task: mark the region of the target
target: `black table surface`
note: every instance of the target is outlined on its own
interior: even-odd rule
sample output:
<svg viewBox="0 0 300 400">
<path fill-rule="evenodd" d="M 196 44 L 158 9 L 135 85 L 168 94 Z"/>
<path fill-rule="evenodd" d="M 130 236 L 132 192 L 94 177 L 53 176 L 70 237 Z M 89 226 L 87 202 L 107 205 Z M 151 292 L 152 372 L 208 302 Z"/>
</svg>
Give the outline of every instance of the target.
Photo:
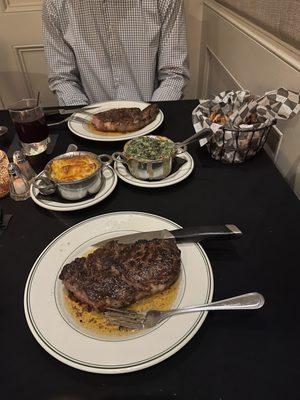
<svg viewBox="0 0 300 400">
<path fill-rule="evenodd" d="M 205 148 L 192 144 L 189 150 L 195 160 L 195 169 L 189 178 L 174 186 L 153 190 L 131 186 L 120 180 L 114 192 L 102 202 L 87 209 L 66 213 L 53 212 L 40 208 L 29 199 L 24 202 L 14 202 L 8 197 L 0 201 L 3 212 L 14 214 L 9 227 L 0 237 L 1 289 L 1 343 L 2 377 L 1 394 L 3 399 L 81 400 L 86 399 L 207 399 L 299 399 L 298 373 L 299 369 L 299 340 L 300 336 L 298 290 L 300 278 L 299 252 L 300 226 L 300 209 L 298 200 L 264 151 L 250 161 L 240 165 L 226 165 L 211 159 Z M 188 344 L 173 356 L 157 365 L 141 371 L 122 375 L 99 375 L 79 371 L 59 362 L 40 347 L 31 334 L 25 320 L 23 309 L 23 295 L 26 279 L 35 260 L 42 251 L 57 235 L 80 221 L 103 213 L 132 210 L 157 214 L 170 219 L 184 226 L 232 223 L 241 228 L 245 235 L 236 241 L 212 242 L 203 245 L 211 262 L 214 276 L 214 300 L 254 291 L 262 293 L 267 301 L 261 310 L 248 312 L 211 312 L 198 332 Z M 197 101 L 160 102 L 166 120 L 157 132 L 178 141 L 194 133 L 191 121 L 191 112 Z M 122 148 L 122 142 L 108 143 L 87 141 L 74 136 L 64 125 L 50 131 L 56 140 L 52 156 L 62 153 L 69 143 L 76 143 L 80 148 L 100 153 L 109 153 Z M 8 125 L 13 133 L 7 113 L 3 110 L 0 114 L 0 124 Z"/>
</svg>

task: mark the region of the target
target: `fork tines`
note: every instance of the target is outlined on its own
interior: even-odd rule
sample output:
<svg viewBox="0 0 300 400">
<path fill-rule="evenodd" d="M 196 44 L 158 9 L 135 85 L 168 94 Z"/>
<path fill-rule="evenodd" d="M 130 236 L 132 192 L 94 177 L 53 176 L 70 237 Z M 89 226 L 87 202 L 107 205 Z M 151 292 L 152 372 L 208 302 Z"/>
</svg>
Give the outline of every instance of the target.
<svg viewBox="0 0 300 400">
<path fill-rule="evenodd" d="M 144 327 L 145 314 L 143 313 L 137 312 L 130 310 L 122 310 L 110 308 L 107 308 L 104 314 L 107 318 L 109 323 L 119 326 L 124 327 L 131 329 L 143 329 Z"/>
</svg>

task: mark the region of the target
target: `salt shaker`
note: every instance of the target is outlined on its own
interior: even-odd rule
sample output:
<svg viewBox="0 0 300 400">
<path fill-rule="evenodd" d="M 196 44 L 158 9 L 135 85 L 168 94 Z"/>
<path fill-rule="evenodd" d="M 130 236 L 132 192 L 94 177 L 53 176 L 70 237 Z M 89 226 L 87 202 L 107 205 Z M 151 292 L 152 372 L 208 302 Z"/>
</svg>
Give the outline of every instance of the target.
<svg viewBox="0 0 300 400">
<path fill-rule="evenodd" d="M 26 158 L 25 153 L 21 150 L 19 150 L 14 152 L 13 157 L 13 162 L 20 168 L 21 172 L 25 177 L 28 181 L 30 183 L 33 181 L 36 175 L 35 171 L 34 171 Z"/>
<path fill-rule="evenodd" d="M 9 163 L 8 166 L 8 171 L 10 179 L 9 185 L 11 198 L 16 201 L 20 201 L 28 199 L 30 196 L 30 187 L 28 181 L 24 175 L 22 173 L 19 167 L 14 163 Z"/>
</svg>

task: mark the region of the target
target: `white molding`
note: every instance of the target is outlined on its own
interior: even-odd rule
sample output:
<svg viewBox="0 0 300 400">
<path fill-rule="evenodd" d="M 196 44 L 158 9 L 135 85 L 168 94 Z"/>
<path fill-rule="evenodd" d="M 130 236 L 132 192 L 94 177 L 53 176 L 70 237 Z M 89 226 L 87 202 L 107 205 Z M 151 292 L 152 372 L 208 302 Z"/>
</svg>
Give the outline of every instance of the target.
<svg viewBox="0 0 300 400">
<path fill-rule="evenodd" d="M 208 85 L 209 73 L 210 63 L 209 61 L 210 57 L 213 57 L 223 69 L 226 73 L 235 83 L 240 89 L 240 90 L 244 90 L 244 88 L 241 84 L 225 65 L 221 60 L 215 53 L 208 45 L 206 45 L 205 60 L 204 74 L 203 87 L 203 93 L 206 98 L 207 94 Z"/>
<path fill-rule="evenodd" d="M 296 49 L 296 48 L 281 40 L 275 36 L 254 24 L 243 17 L 225 7 L 213 0 L 203 0 L 205 6 L 209 8 L 219 15 L 221 18 L 226 20 L 249 37 L 277 56 L 298 71 L 300 71 L 300 51 Z"/>
<path fill-rule="evenodd" d="M 283 134 L 278 127 L 274 126 L 271 129 L 270 135 L 271 134 L 272 134 L 276 136 L 277 144 L 276 150 L 274 154 L 273 152 L 267 144 L 264 147 L 270 157 L 271 158 L 272 158 L 275 163 L 276 163 L 280 149 L 281 144 L 283 136 Z"/>
<path fill-rule="evenodd" d="M 34 93 L 31 82 L 30 77 L 29 71 L 27 69 L 26 62 L 24 58 L 24 53 L 39 51 L 44 51 L 44 46 L 41 44 L 37 44 L 35 45 L 25 45 L 13 46 L 13 49 L 15 53 L 20 72 L 24 75 L 23 76 L 26 87 L 28 97 L 31 98 L 36 96 L 36 93 Z"/>
<path fill-rule="evenodd" d="M 210 68 L 210 56 L 208 46 L 206 46 L 205 51 L 204 61 L 203 74 L 203 82 L 201 92 L 201 98 L 207 98 L 208 92 L 208 84 Z"/>
<path fill-rule="evenodd" d="M 11 0 L 0 0 L 0 8 L 3 12 L 7 13 L 24 12 L 41 11 L 42 9 L 42 2 L 41 0 L 35 1 L 31 1 L 29 0 L 23 3 L 15 3 Z"/>
</svg>

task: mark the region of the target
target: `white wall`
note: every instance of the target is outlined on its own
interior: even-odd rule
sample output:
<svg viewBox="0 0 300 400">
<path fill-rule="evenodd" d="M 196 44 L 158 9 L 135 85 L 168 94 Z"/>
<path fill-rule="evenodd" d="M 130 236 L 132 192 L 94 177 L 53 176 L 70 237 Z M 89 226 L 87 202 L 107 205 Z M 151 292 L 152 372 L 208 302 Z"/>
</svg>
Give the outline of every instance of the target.
<svg viewBox="0 0 300 400">
<path fill-rule="evenodd" d="M 0 94 L 6 107 L 22 97 L 35 97 L 40 90 L 42 103 L 46 105 L 56 104 L 56 97 L 48 90 L 47 73 L 47 69 L 44 57 L 41 30 L 41 12 L 42 0 L 0 0 Z"/>
<path fill-rule="evenodd" d="M 199 60 L 200 54 L 201 34 L 202 26 L 203 6 L 202 1 L 196 0 L 184 0 L 185 6 L 187 26 L 187 35 L 189 51 L 189 60 L 191 76 L 190 82 L 188 84 L 185 91 L 185 98 L 189 99 L 193 99 L 198 98 L 199 94 L 198 92 L 199 78 Z"/>
</svg>

